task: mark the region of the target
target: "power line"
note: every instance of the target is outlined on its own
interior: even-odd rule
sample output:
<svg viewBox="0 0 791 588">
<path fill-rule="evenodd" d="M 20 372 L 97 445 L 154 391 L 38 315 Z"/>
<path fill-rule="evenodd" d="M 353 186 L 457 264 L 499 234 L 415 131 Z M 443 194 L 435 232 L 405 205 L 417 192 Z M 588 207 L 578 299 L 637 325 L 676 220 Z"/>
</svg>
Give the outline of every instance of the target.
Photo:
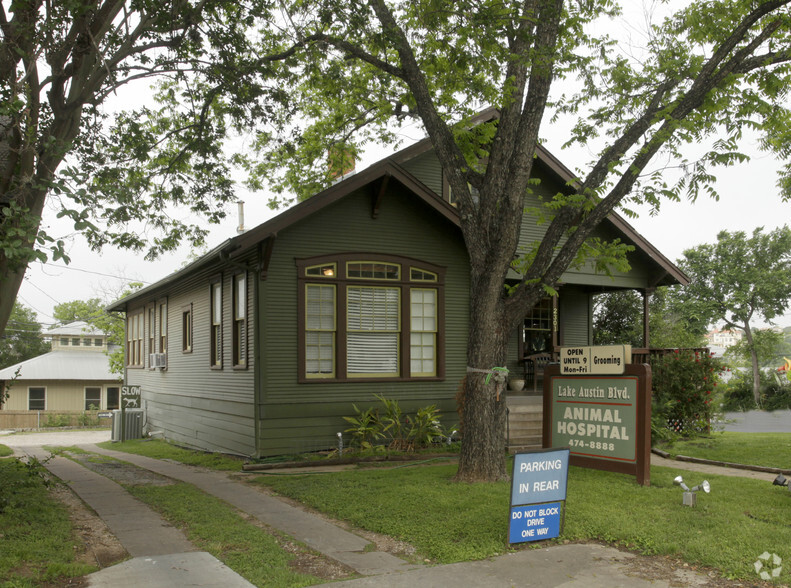
<svg viewBox="0 0 791 588">
<path fill-rule="evenodd" d="M 47 262 L 42 262 L 42 265 L 52 266 L 60 269 L 64 269 L 102 276 L 132 282 L 139 282 L 145 284 L 149 284 L 151 283 L 140 279 L 134 279 L 124 276 L 119 276 L 75 267 L 68 265 L 60 265 Z"/>
</svg>

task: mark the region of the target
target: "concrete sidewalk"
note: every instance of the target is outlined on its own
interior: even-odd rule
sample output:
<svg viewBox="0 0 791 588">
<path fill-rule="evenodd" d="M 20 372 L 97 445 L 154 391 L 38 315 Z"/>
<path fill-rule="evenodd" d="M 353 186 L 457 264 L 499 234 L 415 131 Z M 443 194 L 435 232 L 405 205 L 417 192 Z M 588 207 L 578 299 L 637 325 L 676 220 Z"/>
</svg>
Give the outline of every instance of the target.
<svg viewBox="0 0 791 588">
<path fill-rule="evenodd" d="M 130 495 L 118 484 L 66 458 L 52 456 L 44 465 L 54 475 L 69 486 L 104 521 L 132 558 L 120 564 L 103 569 L 88 576 L 88 585 L 99 588 L 116 588 L 143 584 L 150 588 L 162 588 L 180 586 L 190 586 L 220 588 L 248 588 L 254 586 L 209 553 L 197 551 L 181 532 L 144 504 Z M 43 461 L 51 455 L 39 446 L 25 445 L 14 447 L 15 454 L 32 456 Z"/>
<path fill-rule="evenodd" d="M 89 442 L 81 446 L 85 450 L 113 457 L 164 476 L 191 484 L 221 499 L 329 557 L 347 565 L 365 577 L 325 585 L 338 587 L 401 586 L 410 588 L 454 585 L 498 587 L 515 586 L 706 586 L 710 578 L 687 569 L 669 570 L 647 575 L 640 564 L 645 559 L 610 547 L 593 544 L 584 545 L 572 544 L 529 549 L 486 560 L 439 566 L 412 565 L 388 553 L 377 551 L 368 541 L 299 508 L 291 506 L 224 473 L 99 448 Z M 116 483 L 66 458 L 53 458 L 46 466 L 67 484 L 102 517 L 134 559 L 89 575 L 89 586 L 104 588 L 145 585 L 149 588 L 168 588 L 179 586 L 235 588 L 252 585 L 208 553 L 197 552 L 181 532 L 171 526 L 145 505 L 132 497 Z M 25 444 L 23 451 L 41 458 L 47 455 L 40 447 Z M 0 442 L 13 446 L 15 440 L 5 437 Z M 660 464 L 678 467 L 677 462 Z"/>
</svg>

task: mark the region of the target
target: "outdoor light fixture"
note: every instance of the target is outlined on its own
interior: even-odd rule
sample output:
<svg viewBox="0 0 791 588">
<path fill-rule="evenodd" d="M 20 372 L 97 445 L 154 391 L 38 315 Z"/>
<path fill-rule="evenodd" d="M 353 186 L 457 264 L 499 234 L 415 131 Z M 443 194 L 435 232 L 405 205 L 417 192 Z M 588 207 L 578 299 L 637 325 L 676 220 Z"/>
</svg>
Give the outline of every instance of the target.
<svg viewBox="0 0 791 588">
<path fill-rule="evenodd" d="M 772 481 L 773 485 L 782 486 L 784 486 L 788 487 L 789 491 L 791 491 L 791 485 L 790 485 L 788 480 L 784 477 L 782 473 L 777 475 L 777 477 Z"/>
<path fill-rule="evenodd" d="M 691 507 L 696 506 L 696 492 L 702 490 L 706 493 L 710 493 L 710 483 L 706 480 L 691 489 L 684 483 L 682 476 L 678 475 L 674 480 L 674 484 L 680 486 L 684 491 L 682 504 Z"/>
</svg>

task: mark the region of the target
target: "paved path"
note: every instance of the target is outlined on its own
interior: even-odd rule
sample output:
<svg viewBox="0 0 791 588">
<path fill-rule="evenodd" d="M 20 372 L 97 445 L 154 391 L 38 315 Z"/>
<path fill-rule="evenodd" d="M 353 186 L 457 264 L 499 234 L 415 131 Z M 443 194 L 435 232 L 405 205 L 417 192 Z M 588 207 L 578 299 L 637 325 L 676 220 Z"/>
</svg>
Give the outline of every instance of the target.
<svg viewBox="0 0 791 588">
<path fill-rule="evenodd" d="M 741 432 L 791 432 L 791 410 L 786 409 L 772 412 L 760 411 L 757 410 L 745 412 L 730 412 L 725 414 L 725 421 L 722 426 L 724 431 Z"/>
<path fill-rule="evenodd" d="M 601 545 L 562 545 L 523 550 L 487 560 L 439 566 L 414 566 L 386 553 L 374 551 L 367 540 L 257 490 L 225 474 L 96 447 L 94 443 L 101 441 L 101 432 L 92 436 L 54 434 L 0 436 L 0 442 L 28 454 L 44 456 L 41 445 L 78 445 L 87 450 L 114 457 L 160 474 L 192 484 L 323 553 L 357 570 L 362 578 L 326 585 L 334 588 L 379 586 L 412 588 L 458 586 L 510 587 L 517 586 L 609 587 L 613 586 L 662 588 L 672 586 L 705 586 L 709 578 L 685 569 L 663 572 L 661 579 L 639 576 L 640 557 Z M 66 458 L 55 458 L 46 464 L 52 472 L 70 485 L 75 492 L 103 518 L 129 552 L 133 559 L 89 575 L 89 586 L 104 588 L 122 588 L 143 585 L 147 588 L 171 588 L 175 586 L 230 588 L 251 586 L 248 582 L 208 553 L 196 551 L 181 533 L 123 490 L 120 486 Z M 700 471 L 699 465 L 671 462 L 657 464 Z"/>
</svg>

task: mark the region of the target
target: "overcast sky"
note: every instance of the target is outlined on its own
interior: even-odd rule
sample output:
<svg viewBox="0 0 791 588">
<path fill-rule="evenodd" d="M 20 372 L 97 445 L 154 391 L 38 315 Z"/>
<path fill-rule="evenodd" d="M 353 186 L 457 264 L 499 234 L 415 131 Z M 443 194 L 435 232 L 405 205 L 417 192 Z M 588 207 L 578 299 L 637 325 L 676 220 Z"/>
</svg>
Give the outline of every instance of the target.
<svg viewBox="0 0 791 588">
<path fill-rule="evenodd" d="M 715 242 L 718 231 L 752 230 L 760 226 L 770 230 L 788 223 L 790 204 L 782 202 L 775 187 L 779 163 L 759 151 L 755 145 L 746 144 L 743 150 L 752 156 L 751 162 L 726 169 L 716 170 L 717 186 L 721 199 L 717 202 L 707 198 L 691 203 L 686 200 L 676 203 L 664 203 L 658 216 L 652 217 L 642 210 L 639 219 L 626 219 L 631 225 L 672 261 L 679 259 L 685 249 L 703 243 Z M 120 292 L 127 281 L 155 282 L 181 267 L 191 252 L 185 247 L 154 262 L 144 262 L 139 254 L 107 248 L 101 253 L 91 252 L 79 236 L 70 239 L 69 252 L 72 261 L 68 267 L 61 262 L 32 263 L 19 294 L 19 301 L 37 312 L 39 321 L 45 324 L 53 323 L 52 308 L 57 303 L 94 297 L 108 299 Z M 592 157 L 583 151 L 565 151 L 560 148 L 566 137 L 561 127 L 545 124 L 542 133 L 548 148 L 571 170 L 584 167 Z M 251 228 L 271 218 L 275 213 L 266 207 L 267 194 L 251 194 L 240 191 L 240 198 L 245 201 L 245 226 Z M 237 216 L 233 208 L 224 223 L 213 228 L 208 243 L 209 248 L 236 234 Z M 73 233 L 67 222 L 55 218 L 55 211 L 47 207 L 43 224 L 51 235 L 60 237 Z M 640 15 L 632 15 L 622 29 L 627 35 L 639 30 Z M 358 171 L 379 158 L 372 154 L 358 166 Z M 404 146 L 422 137 L 413 128 Z M 791 315 L 777 321 L 782 325 L 791 325 Z"/>
</svg>

